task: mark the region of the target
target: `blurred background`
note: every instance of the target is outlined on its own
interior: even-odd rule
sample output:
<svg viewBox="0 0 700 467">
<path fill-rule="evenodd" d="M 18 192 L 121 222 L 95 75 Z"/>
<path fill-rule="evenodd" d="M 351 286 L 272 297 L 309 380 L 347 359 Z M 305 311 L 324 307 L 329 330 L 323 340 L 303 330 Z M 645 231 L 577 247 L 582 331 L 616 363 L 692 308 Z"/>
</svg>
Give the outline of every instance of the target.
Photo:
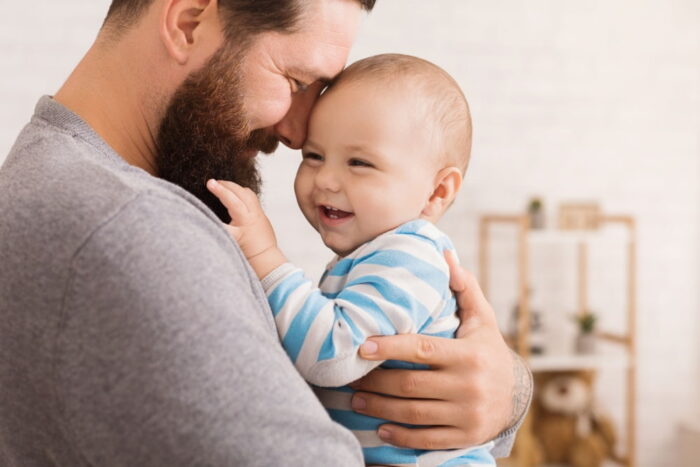
<svg viewBox="0 0 700 467">
<path fill-rule="evenodd" d="M 440 224 L 457 245 L 462 263 L 484 280 L 504 333 L 530 357 L 539 382 L 536 408 L 518 442 L 518 452 L 509 465 L 533 465 L 543 462 L 595 466 L 599 459 L 619 457 L 642 466 L 698 465 L 700 438 L 700 62 L 700 3 L 696 0 L 439 0 L 381 0 L 364 23 L 350 60 L 388 51 L 417 55 L 440 65 L 460 83 L 470 103 L 474 122 L 472 161 L 460 196 Z M 107 10 L 110 0 L 12 2 L 0 0 L 6 13 L 0 20 L 0 103 L 0 164 L 41 95 L 54 93 L 91 44 Z M 261 161 L 265 184 L 263 200 L 289 258 L 317 279 L 331 256 L 298 211 L 291 186 L 300 155 L 285 148 Z"/>
</svg>

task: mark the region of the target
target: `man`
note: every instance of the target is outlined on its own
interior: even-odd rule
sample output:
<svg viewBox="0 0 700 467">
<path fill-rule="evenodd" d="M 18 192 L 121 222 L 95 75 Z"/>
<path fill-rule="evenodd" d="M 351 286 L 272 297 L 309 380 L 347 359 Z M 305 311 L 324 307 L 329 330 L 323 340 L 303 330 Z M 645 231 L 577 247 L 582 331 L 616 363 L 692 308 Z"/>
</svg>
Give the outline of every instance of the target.
<svg viewBox="0 0 700 467">
<path fill-rule="evenodd" d="M 54 98 L 43 97 L 0 171 L 0 333 L 0 459 L 3 465 L 37 466 L 128 465 L 362 465 L 360 449 L 349 433 L 331 422 L 282 351 L 262 289 L 219 221 L 226 217 L 203 183 L 211 177 L 233 180 L 257 190 L 259 185 L 254 159 L 258 151 L 272 152 L 279 141 L 298 149 L 305 139 L 308 113 L 323 86 L 344 67 L 362 10 L 372 8 L 374 0 L 114 0 L 97 41 Z M 473 279 L 455 265 L 453 278 L 464 320 L 458 340 L 397 336 L 370 339 L 363 347 L 364 358 L 408 360 L 430 364 L 434 371 L 375 371 L 359 382 L 353 405 L 357 411 L 396 421 L 429 426 L 411 430 L 394 423 L 383 426 L 378 433 L 385 441 L 402 446 L 436 449 L 461 447 L 497 438 L 498 454 L 506 454 L 531 394 L 529 373 L 504 345 L 490 308 Z"/>
</svg>

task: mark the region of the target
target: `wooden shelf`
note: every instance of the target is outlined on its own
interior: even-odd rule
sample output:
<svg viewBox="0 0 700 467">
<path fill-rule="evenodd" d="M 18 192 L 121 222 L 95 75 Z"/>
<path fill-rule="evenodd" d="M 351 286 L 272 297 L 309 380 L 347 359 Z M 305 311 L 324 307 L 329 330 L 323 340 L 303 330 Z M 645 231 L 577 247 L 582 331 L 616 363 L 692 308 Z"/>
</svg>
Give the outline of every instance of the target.
<svg viewBox="0 0 700 467">
<path fill-rule="evenodd" d="M 549 355 L 533 355 L 529 357 L 528 362 L 533 372 L 556 371 L 569 371 L 595 369 L 604 369 L 623 370 L 628 368 L 630 364 L 630 359 L 624 354 L 607 354 L 602 352 L 600 353 L 587 355 L 573 354 Z"/>
<path fill-rule="evenodd" d="M 622 461 L 625 466 L 632 467 L 636 466 L 636 365 L 636 224 L 633 216 L 617 215 L 605 215 L 599 212 L 595 230 L 531 229 L 529 216 L 521 214 L 510 215 L 488 214 L 481 217 L 479 236 L 479 266 L 482 289 L 487 297 L 489 292 L 489 271 L 490 227 L 494 225 L 509 225 L 515 227 L 517 254 L 515 261 L 518 279 L 517 287 L 518 301 L 515 336 L 513 344 L 516 351 L 528 361 L 533 372 L 555 371 L 600 370 L 614 369 L 626 375 L 624 389 L 627 397 L 624 405 L 627 434 L 626 445 L 626 456 Z M 588 255 L 589 244 L 608 239 L 608 230 L 599 227 L 612 224 L 625 227 L 627 231 L 626 239 L 617 238 L 621 248 L 627 249 L 627 282 L 625 288 L 627 293 L 626 320 L 625 330 L 620 333 L 596 332 L 601 344 L 597 349 L 598 353 L 587 355 L 576 354 L 530 355 L 530 333 L 531 313 L 529 300 L 530 280 L 530 248 L 535 247 L 562 246 L 566 248 L 574 247 L 578 253 L 577 313 L 581 316 L 588 312 Z M 530 429 L 527 419 L 522 429 Z"/>
<path fill-rule="evenodd" d="M 543 229 L 539 230 L 528 230 L 527 241 L 529 245 L 538 244 L 567 243 L 577 243 L 588 242 L 592 240 L 609 237 L 610 233 L 602 230 L 588 231 L 575 231 L 555 229 Z"/>
</svg>

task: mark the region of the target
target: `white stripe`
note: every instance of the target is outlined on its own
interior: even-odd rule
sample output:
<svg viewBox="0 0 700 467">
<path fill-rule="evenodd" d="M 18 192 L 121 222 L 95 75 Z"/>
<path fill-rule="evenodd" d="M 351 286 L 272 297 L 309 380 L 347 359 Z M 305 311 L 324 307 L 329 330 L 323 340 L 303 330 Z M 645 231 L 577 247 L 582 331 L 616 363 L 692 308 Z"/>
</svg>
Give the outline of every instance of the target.
<svg viewBox="0 0 700 467">
<path fill-rule="evenodd" d="M 453 330 L 455 330 L 460 326 L 460 321 L 455 313 L 451 315 L 446 316 L 431 324 L 424 332 L 429 334 Z"/>
<path fill-rule="evenodd" d="M 368 264 L 360 264 L 352 270 L 350 275 L 352 281 L 362 281 L 365 276 L 373 275 L 378 276 L 388 281 L 393 285 L 401 288 L 406 294 L 415 298 L 424 304 L 432 312 L 432 306 L 443 298 L 441 294 L 421 278 L 416 276 L 412 271 L 403 267 L 388 267 L 380 265 Z M 410 290 L 405 287 L 410 286 Z M 447 287 L 447 280 L 445 284 Z"/>
<path fill-rule="evenodd" d="M 358 284 L 350 289 L 366 296 L 370 299 L 381 309 L 393 326 L 397 333 L 414 333 L 418 330 L 416 324 L 411 318 L 404 308 L 387 301 L 378 294 L 376 289 L 372 286 L 367 284 Z"/>
</svg>

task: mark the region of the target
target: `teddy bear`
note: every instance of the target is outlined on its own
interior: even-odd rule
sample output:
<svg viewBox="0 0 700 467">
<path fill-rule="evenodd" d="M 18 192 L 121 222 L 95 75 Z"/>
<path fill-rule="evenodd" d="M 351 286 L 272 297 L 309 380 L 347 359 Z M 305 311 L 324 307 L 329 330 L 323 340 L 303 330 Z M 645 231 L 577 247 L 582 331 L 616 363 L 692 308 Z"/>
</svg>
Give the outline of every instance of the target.
<svg viewBox="0 0 700 467">
<path fill-rule="evenodd" d="M 543 372 L 535 374 L 535 385 L 536 391 L 531 414 L 532 418 L 531 429 L 536 442 L 535 450 L 541 450 L 545 462 L 569 464 L 573 467 L 600 467 L 605 459 L 621 462 L 615 454 L 616 434 L 613 422 L 594 405 L 593 386 L 595 379 L 595 372 L 591 371 L 556 372 Z"/>
</svg>

